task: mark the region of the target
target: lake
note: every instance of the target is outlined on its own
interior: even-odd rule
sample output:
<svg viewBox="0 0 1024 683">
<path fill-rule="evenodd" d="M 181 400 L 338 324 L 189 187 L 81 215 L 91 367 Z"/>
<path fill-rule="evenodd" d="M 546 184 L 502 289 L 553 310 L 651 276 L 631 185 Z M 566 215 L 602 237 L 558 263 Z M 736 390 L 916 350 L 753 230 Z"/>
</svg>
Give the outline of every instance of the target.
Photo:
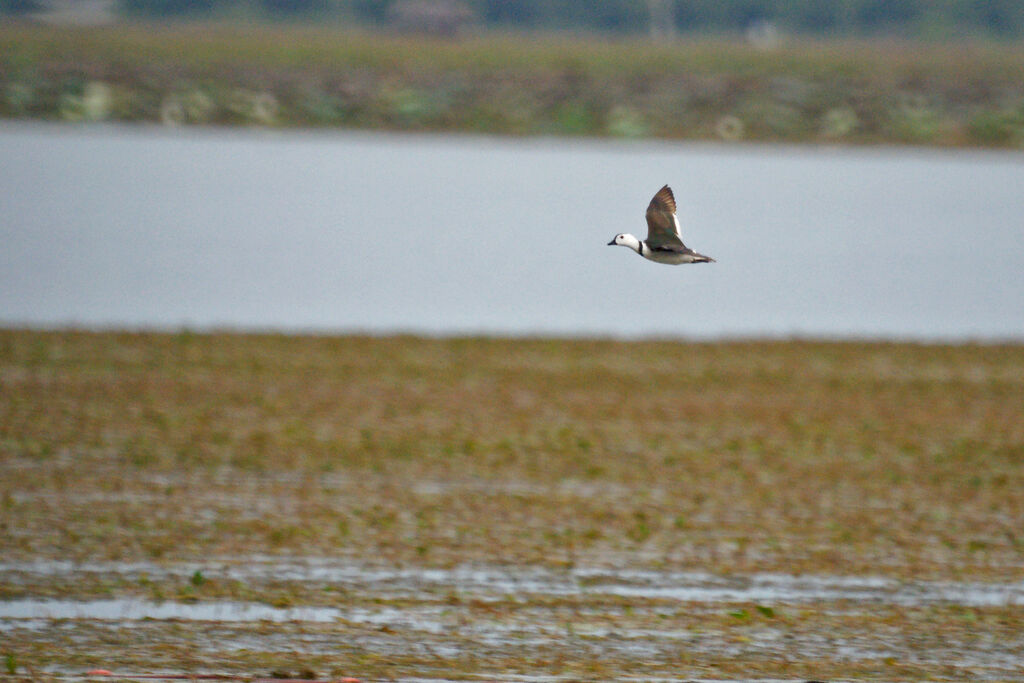
<svg viewBox="0 0 1024 683">
<path fill-rule="evenodd" d="M 287 331 L 711 338 L 761 336 L 955 340 L 1024 340 L 1024 154 L 1000 152 L 863 149 L 362 133 L 70 126 L 4 123 L 0 129 L 0 325 L 268 329 Z M 719 260 L 714 265 L 658 265 L 607 243 L 618 231 L 645 235 L 644 209 L 654 192 L 667 182 L 675 192 L 686 245 Z"/>
</svg>

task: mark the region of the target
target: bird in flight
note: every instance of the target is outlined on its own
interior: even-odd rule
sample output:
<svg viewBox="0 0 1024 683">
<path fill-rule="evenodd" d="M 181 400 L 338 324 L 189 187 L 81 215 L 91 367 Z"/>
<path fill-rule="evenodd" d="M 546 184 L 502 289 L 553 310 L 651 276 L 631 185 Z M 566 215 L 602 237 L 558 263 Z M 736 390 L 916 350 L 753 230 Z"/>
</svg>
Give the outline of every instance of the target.
<svg viewBox="0 0 1024 683">
<path fill-rule="evenodd" d="M 633 235 L 626 233 L 616 235 L 607 245 L 627 246 L 646 259 L 661 263 L 675 265 L 682 264 L 716 262 L 713 258 L 700 254 L 685 246 L 681 240 L 679 223 L 676 214 L 676 203 L 671 189 L 666 184 L 653 197 L 646 211 L 648 230 L 647 239 L 642 241 Z"/>
</svg>

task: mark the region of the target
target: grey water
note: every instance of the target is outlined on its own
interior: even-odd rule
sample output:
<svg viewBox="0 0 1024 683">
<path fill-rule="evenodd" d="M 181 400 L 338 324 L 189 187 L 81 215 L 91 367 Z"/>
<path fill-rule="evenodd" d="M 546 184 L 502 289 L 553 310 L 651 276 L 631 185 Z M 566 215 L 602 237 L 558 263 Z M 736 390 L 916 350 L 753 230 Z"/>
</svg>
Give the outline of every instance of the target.
<svg viewBox="0 0 1024 683">
<path fill-rule="evenodd" d="M 84 619 L 134 621 L 145 619 L 199 621 L 294 621 L 325 622 L 334 621 L 341 613 L 338 609 L 326 607 L 276 608 L 258 603 L 224 601 L 200 603 L 158 602 L 137 599 L 67 600 L 43 600 L 27 598 L 0 602 L 0 620 L 21 619 Z M 4 629 L 5 623 L 0 621 L 0 630 Z"/>
<path fill-rule="evenodd" d="M 0 135 L 0 325 L 279 330 L 285 331 L 717 338 L 755 336 L 868 337 L 951 341 L 1024 339 L 1024 153 L 717 145 L 670 142 L 492 138 L 465 136 L 55 126 L 5 123 Z M 675 189 L 686 244 L 719 260 L 714 264 L 671 267 L 648 262 L 625 249 L 605 246 L 618 231 L 645 235 L 644 210 L 652 194 L 665 182 Z"/>
<path fill-rule="evenodd" d="M 857 603 L 914 606 L 943 603 L 974 607 L 1024 605 L 1024 582 L 945 581 L 909 581 L 880 576 L 798 575 L 763 573 L 724 576 L 694 571 L 662 571 L 616 568 L 578 567 L 565 571 L 539 567 L 463 566 L 445 568 L 365 566 L 327 558 L 263 558 L 256 556 L 233 561 L 181 564 L 58 561 L 0 562 L 0 581 L 9 586 L 32 585 L 44 580 L 76 581 L 91 575 L 122 578 L 126 583 L 137 583 L 140 579 L 177 578 L 185 579 L 197 572 L 208 578 L 254 584 L 277 581 L 330 585 L 349 593 L 401 601 L 432 596 L 441 602 L 453 594 L 477 600 L 503 599 L 510 595 L 558 596 L 575 595 L 603 595 L 711 604 L 754 602 L 762 604 L 808 604 L 839 601 Z M 341 615 L 336 611 L 302 613 L 303 608 L 276 608 L 260 604 L 225 601 L 201 604 L 157 603 L 133 598 L 124 600 L 64 601 L 26 599 L 0 602 L 0 619 L 79 614 L 99 618 L 169 618 L 203 620 L 329 620 Z"/>
</svg>

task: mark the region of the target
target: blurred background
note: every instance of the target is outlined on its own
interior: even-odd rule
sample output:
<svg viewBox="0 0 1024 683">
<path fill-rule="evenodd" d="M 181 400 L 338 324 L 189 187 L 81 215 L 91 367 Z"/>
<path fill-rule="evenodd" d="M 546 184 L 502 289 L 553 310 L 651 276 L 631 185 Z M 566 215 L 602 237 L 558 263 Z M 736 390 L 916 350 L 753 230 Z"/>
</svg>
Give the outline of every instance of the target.
<svg viewBox="0 0 1024 683">
<path fill-rule="evenodd" d="M 0 319 L 6 324 L 395 331 L 465 333 L 718 337 L 792 335 L 942 339 L 1018 338 L 1024 335 L 1022 260 L 1024 109 L 1024 4 L 1006 1 L 922 1 L 620 0 L 593 4 L 550 0 L 3 0 L 0 39 L 1 190 L 5 199 L 0 266 Z M 659 268 L 604 245 L 617 232 L 645 233 L 643 210 L 652 193 L 667 182 L 675 189 L 687 244 L 719 260 L 712 268 Z"/>
</svg>

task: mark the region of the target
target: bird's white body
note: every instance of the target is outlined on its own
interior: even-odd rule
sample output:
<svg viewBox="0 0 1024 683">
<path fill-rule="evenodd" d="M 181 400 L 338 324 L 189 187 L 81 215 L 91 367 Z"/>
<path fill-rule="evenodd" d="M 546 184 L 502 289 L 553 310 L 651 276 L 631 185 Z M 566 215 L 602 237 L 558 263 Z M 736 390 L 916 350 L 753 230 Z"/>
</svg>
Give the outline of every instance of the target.
<svg viewBox="0 0 1024 683">
<path fill-rule="evenodd" d="M 616 237 L 614 241 L 616 245 L 629 247 L 646 259 L 659 263 L 674 265 L 712 261 L 713 259 L 692 253 L 658 250 L 651 249 L 647 244 L 631 234 L 626 233 Z"/>
<path fill-rule="evenodd" d="M 670 188 L 666 184 L 654 197 L 649 204 L 646 215 L 648 226 L 648 236 L 646 240 L 642 240 L 629 233 L 618 234 L 608 244 L 628 247 L 643 257 L 654 262 L 672 265 L 715 262 L 713 258 L 700 254 L 685 246 L 682 242 L 674 197 Z"/>
</svg>

